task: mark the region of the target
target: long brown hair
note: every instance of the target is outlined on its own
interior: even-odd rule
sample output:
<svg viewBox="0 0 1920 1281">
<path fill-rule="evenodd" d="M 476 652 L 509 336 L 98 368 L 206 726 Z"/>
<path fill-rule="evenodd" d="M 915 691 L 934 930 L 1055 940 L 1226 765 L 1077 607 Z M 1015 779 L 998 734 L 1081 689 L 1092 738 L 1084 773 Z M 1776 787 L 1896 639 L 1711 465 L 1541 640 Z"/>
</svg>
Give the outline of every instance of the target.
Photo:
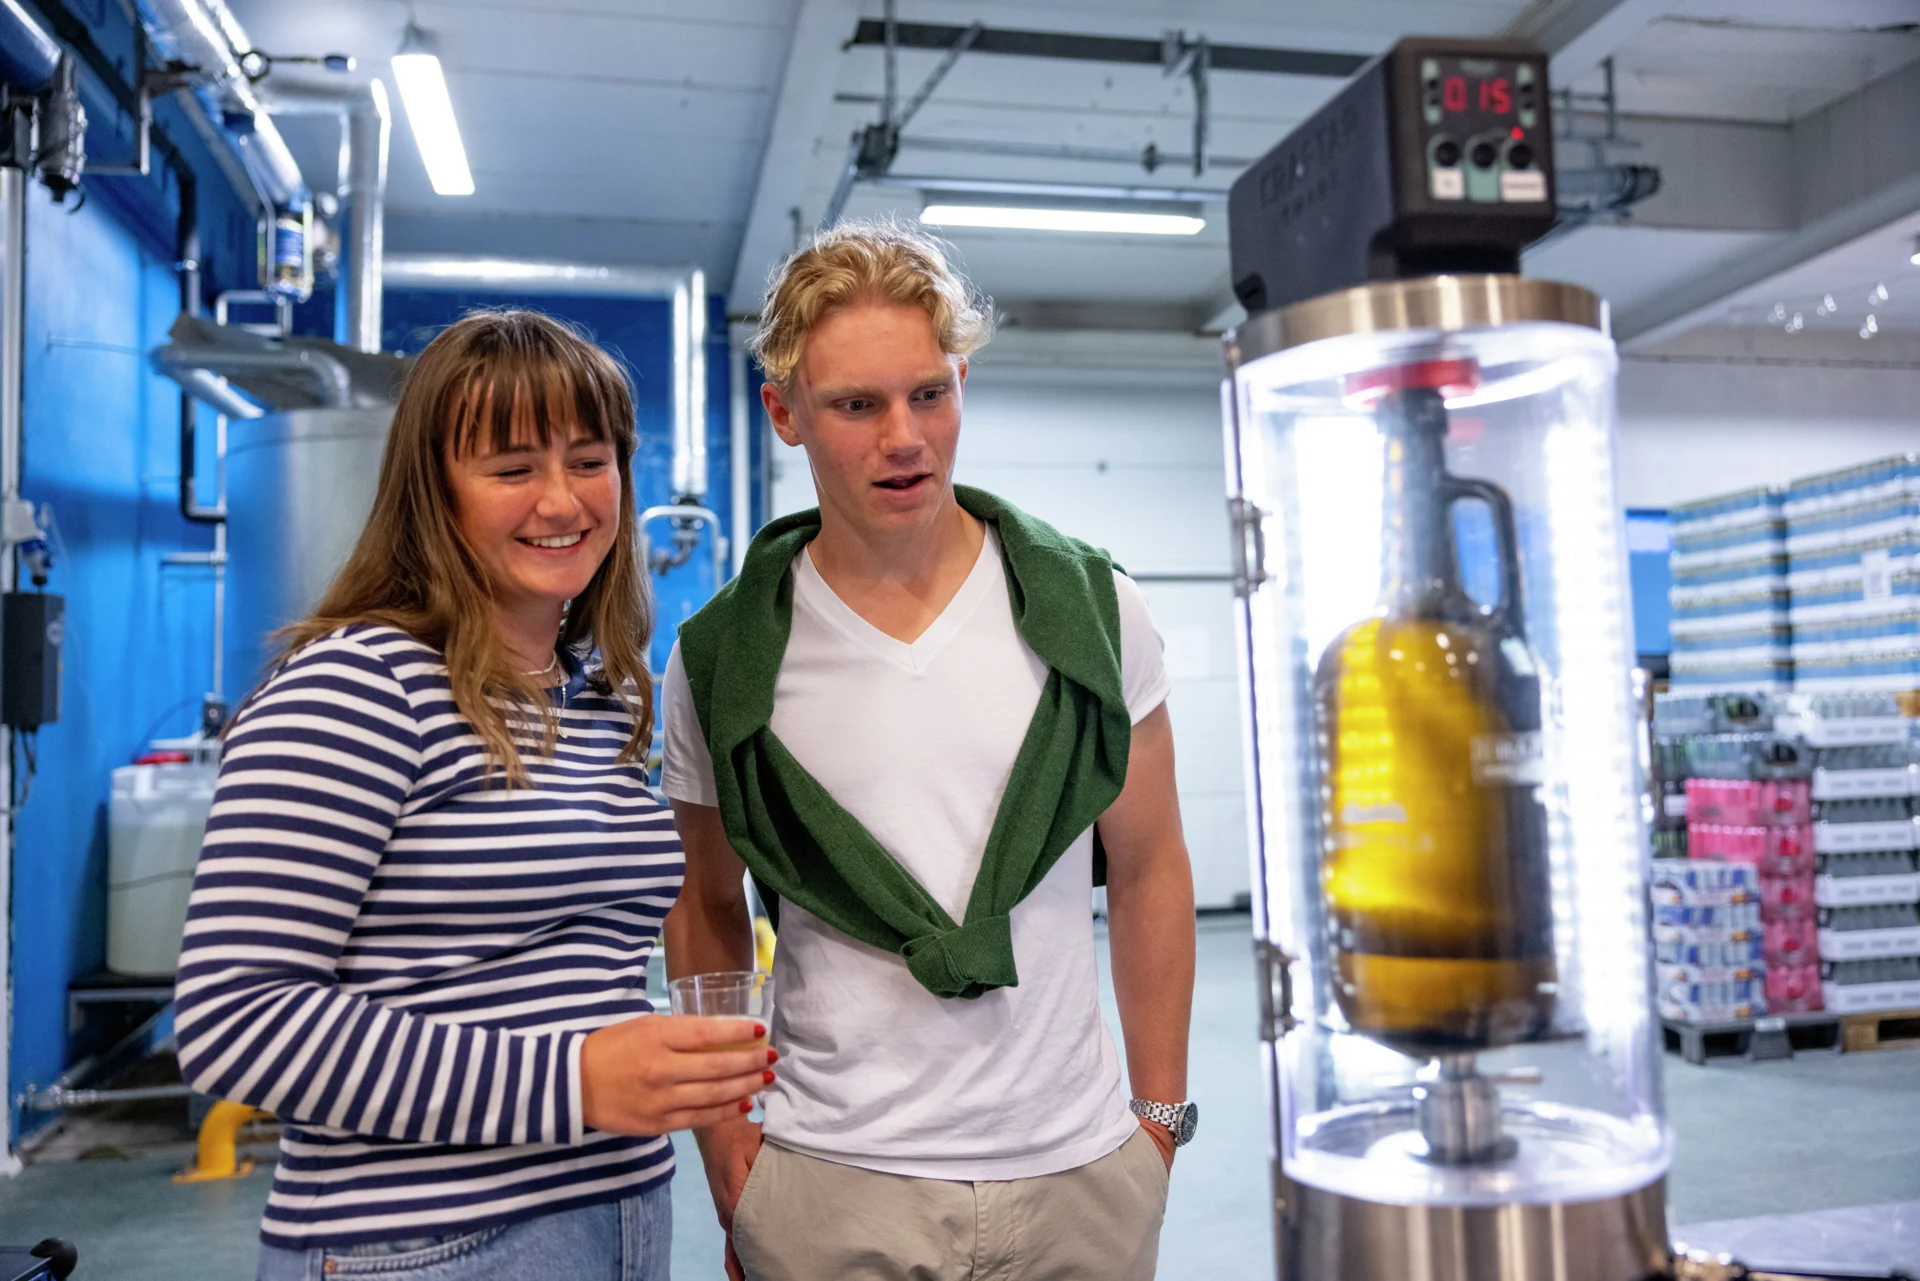
<svg viewBox="0 0 1920 1281">
<path fill-rule="evenodd" d="M 529 432 L 547 449 L 555 432 L 581 431 L 612 445 L 622 488 L 616 537 L 606 558 L 565 614 L 558 640 L 572 655 L 598 651 L 597 683 L 630 706 L 634 728 L 618 759 L 639 760 L 650 742 L 654 700 L 646 654 L 653 623 L 653 600 L 640 555 L 630 473 L 636 438 L 632 390 L 619 363 L 583 335 L 555 318 L 523 309 L 470 312 L 433 339 L 416 361 L 402 388 L 385 448 L 371 515 L 352 553 L 308 618 L 279 632 L 284 656 L 348 623 L 379 623 L 405 632 L 442 652 L 455 704 L 511 784 L 527 780 L 513 730 L 525 721 L 494 700 L 504 698 L 515 712 L 541 708 L 542 752 L 551 751 L 558 724 L 542 686 L 509 661 L 495 638 L 490 584 L 478 558 L 460 531 L 444 458 L 486 447 L 500 452 L 526 441 Z"/>
</svg>

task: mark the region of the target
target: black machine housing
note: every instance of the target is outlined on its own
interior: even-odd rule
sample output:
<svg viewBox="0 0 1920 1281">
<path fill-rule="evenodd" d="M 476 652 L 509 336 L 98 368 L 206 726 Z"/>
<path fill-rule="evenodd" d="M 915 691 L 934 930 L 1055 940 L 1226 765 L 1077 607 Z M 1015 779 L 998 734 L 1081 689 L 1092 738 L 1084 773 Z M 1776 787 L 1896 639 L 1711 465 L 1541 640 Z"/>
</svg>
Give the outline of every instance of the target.
<svg viewBox="0 0 1920 1281">
<path fill-rule="evenodd" d="M 1535 46 L 1516 41 L 1407 38 L 1360 70 L 1340 94 L 1238 177 L 1228 199 L 1233 292 L 1251 314 L 1365 283 L 1445 273 L 1517 273 L 1521 249 L 1549 231 L 1556 217 L 1547 56 Z"/>
</svg>

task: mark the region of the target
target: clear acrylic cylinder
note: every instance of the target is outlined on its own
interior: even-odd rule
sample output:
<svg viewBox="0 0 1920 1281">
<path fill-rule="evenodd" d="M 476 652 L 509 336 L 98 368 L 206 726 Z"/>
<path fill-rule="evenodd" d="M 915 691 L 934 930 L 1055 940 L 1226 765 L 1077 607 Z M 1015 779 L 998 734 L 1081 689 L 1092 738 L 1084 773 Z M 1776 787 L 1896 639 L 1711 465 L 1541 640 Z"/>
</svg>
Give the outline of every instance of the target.
<svg viewBox="0 0 1920 1281">
<path fill-rule="evenodd" d="M 1582 290 L 1512 277 L 1438 277 L 1370 285 L 1253 318 L 1229 338 L 1228 463 L 1240 584 L 1257 938 L 1270 969 L 1268 1062 L 1280 1178 L 1316 1194 L 1402 1207 L 1551 1206 L 1641 1195 L 1664 1176 L 1672 1150 L 1661 1097 L 1646 910 L 1647 838 L 1622 516 L 1615 492 L 1613 388 L 1617 363 L 1602 304 Z"/>
</svg>

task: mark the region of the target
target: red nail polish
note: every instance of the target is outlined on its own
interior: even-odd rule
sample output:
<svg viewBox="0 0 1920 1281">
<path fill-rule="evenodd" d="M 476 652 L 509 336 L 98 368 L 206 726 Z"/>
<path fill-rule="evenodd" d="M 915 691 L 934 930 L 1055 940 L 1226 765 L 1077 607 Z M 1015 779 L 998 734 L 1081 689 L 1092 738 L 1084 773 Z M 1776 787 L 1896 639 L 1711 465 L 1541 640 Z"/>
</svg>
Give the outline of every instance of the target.
<svg viewBox="0 0 1920 1281">
<path fill-rule="evenodd" d="M 778 1060 L 778 1052 L 770 1048 L 767 1052 L 767 1061 L 770 1065 Z"/>
<path fill-rule="evenodd" d="M 754 1036 L 757 1038 L 763 1037 L 767 1035 L 767 1030 L 764 1024 L 756 1022 L 754 1026 Z"/>
<path fill-rule="evenodd" d="M 770 1084 L 776 1080 L 776 1074 L 770 1069 L 763 1072 L 763 1079 L 765 1083 Z"/>
<path fill-rule="evenodd" d="M 751 1100 L 742 1100 L 739 1104 L 739 1111 L 743 1114 L 750 1112 L 753 1105 Z"/>
</svg>

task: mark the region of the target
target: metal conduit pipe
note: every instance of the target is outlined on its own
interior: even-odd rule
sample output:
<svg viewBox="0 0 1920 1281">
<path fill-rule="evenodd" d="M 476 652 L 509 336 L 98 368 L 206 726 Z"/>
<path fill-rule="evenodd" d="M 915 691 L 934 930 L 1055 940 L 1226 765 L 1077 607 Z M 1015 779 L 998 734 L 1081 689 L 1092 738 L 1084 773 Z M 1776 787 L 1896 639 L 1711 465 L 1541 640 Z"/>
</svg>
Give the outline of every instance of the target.
<svg viewBox="0 0 1920 1281">
<path fill-rule="evenodd" d="M 706 367 L 707 297 L 703 270 L 695 266 L 677 286 L 672 294 L 674 315 L 675 433 L 673 456 L 673 491 L 676 498 L 703 498 L 708 486 Z"/>
<path fill-rule="evenodd" d="M 338 116 L 342 130 L 339 169 L 342 182 L 341 201 L 348 214 L 344 278 L 347 332 L 341 341 L 365 352 L 380 352 L 383 315 L 384 245 L 384 209 L 391 131 L 390 103 L 384 83 L 376 78 L 366 85 L 337 90 L 274 88 L 260 94 L 263 107 L 273 114 L 330 114 Z"/>
<path fill-rule="evenodd" d="M 0 78 L 13 87 L 36 93 L 46 89 L 54 79 L 62 52 L 59 46 L 28 13 L 17 0 L 0 0 Z"/>
<path fill-rule="evenodd" d="M 385 283 L 398 288 L 425 290 L 464 290 L 628 297 L 668 297 L 688 279 L 692 266 L 659 266 L 477 256 L 396 253 L 387 255 L 382 266 Z"/>
<path fill-rule="evenodd" d="M 193 374 L 226 375 L 253 373 L 299 373 L 309 376 L 323 405 L 332 409 L 352 406 L 350 373 L 340 361 L 318 350 L 234 350 L 218 347 L 171 344 L 155 349 L 150 358 L 154 370 L 187 386 Z M 233 413 L 231 409 L 221 408 L 231 416 L 258 417 L 260 413 Z"/>
<path fill-rule="evenodd" d="M 727 578 L 728 539 L 722 528 L 718 514 L 704 506 L 682 503 L 650 507 L 641 512 L 638 522 L 643 562 L 657 575 L 688 563 L 698 541 L 697 528 L 703 523 L 711 528 L 712 570 L 716 587 Z M 675 532 L 670 547 L 656 551 L 647 527 L 657 519 L 671 519 Z"/>
<path fill-rule="evenodd" d="M 249 170 L 264 198 L 279 208 L 303 202 L 306 190 L 300 171 L 279 132 L 261 106 L 250 82 L 238 66 L 236 51 L 252 47 L 244 31 L 221 0 L 139 0 L 149 37 L 164 56 L 196 70 L 199 83 L 218 98 L 224 111 L 251 119 L 251 129 L 231 130 Z"/>
<path fill-rule="evenodd" d="M 630 297 L 665 296 L 673 307 L 673 488 L 675 498 L 702 499 L 708 487 L 706 342 L 707 338 L 707 296 L 704 272 L 698 266 L 662 267 L 443 255 L 392 254 L 383 260 L 384 281 L 397 288 L 565 294 Z"/>
<path fill-rule="evenodd" d="M 24 360 L 24 235 L 27 176 L 23 169 L 0 166 L 0 501 L 14 500 L 19 490 L 22 450 L 22 372 Z M 12 797 L 13 730 L 0 726 L 0 796 Z M 13 847 L 13 819 L 10 799 L 8 806 L 0 809 L 0 851 L 10 855 Z M 0 591 L 12 591 L 16 584 L 16 558 L 10 550 L 0 556 Z M 10 1070 L 11 1020 L 0 1020 L 0 1070 Z M 0 920 L 11 921 L 10 885 L 7 878 L 0 878 Z M 0 951 L 0 991 L 10 991 L 12 979 L 9 956 Z M 0 1150 L 10 1154 L 13 1144 L 0 1137 Z"/>
<path fill-rule="evenodd" d="M 265 416 L 267 411 L 247 398 L 218 376 L 206 369 L 192 368 L 178 368 L 166 373 L 184 389 L 184 394 L 205 404 L 217 412 L 230 418 L 250 419 Z M 182 477 L 185 492 L 190 493 L 192 477 L 190 472 Z M 183 451 L 190 448 L 191 428 L 188 436 L 183 438 Z M 212 519 L 223 519 L 223 512 Z"/>
<path fill-rule="evenodd" d="M 735 575 L 741 569 L 752 531 L 750 412 L 747 347 L 752 328 L 742 324 L 731 324 L 728 329 L 729 349 L 729 430 L 732 526 L 731 540 L 732 568 Z"/>
<path fill-rule="evenodd" d="M 73 1089 L 56 1085 L 45 1089 L 30 1089 L 19 1095 L 17 1101 L 23 1109 L 31 1111 L 54 1111 L 116 1103 L 189 1098 L 193 1092 L 186 1084 L 157 1086 L 91 1089 Z"/>
</svg>

